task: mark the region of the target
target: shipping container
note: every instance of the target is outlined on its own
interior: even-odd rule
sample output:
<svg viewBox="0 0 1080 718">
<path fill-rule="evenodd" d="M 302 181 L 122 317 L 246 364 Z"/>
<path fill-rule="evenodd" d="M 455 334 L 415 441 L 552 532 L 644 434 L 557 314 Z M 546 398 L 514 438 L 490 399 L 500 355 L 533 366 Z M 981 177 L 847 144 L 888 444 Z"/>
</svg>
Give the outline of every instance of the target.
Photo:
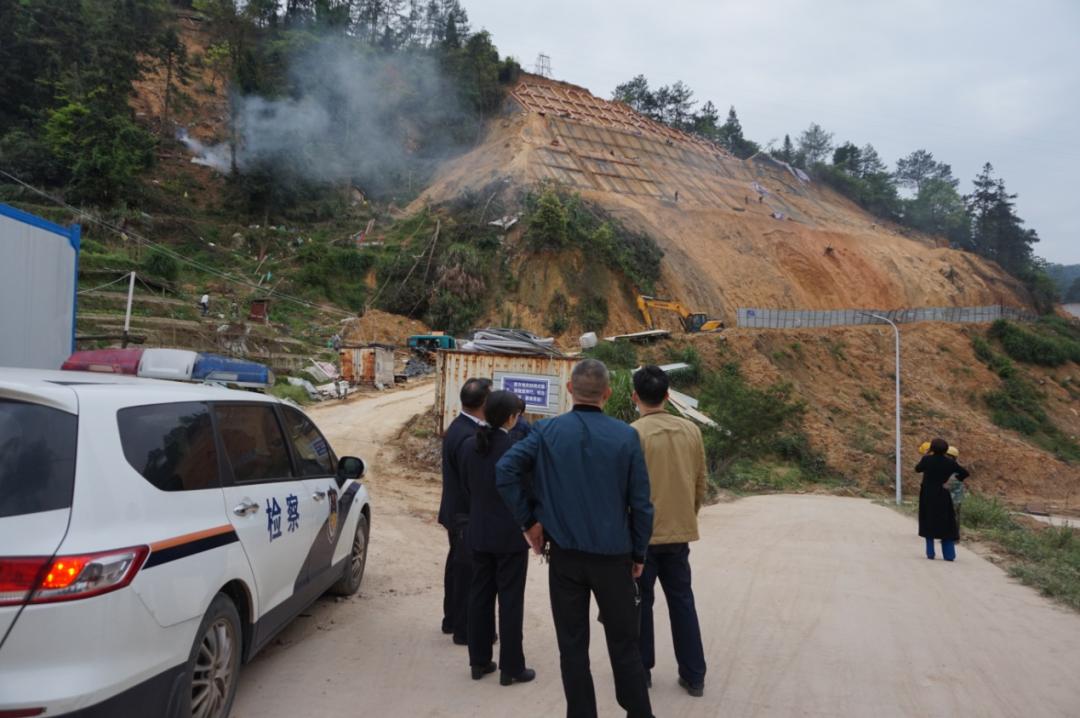
<svg viewBox="0 0 1080 718">
<path fill-rule="evenodd" d="M 526 401 L 526 414 L 531 420 L 553 416 L 572 409 L 572 399 L 566 387 L 574 367 L 580 359 L 564 357 L 530 356 L 452 351 L 443 350 L 436 353 L 437 374 L 436 409 L 439 413 L 439 432 L 443 432 L 460 411 L 460 388 L 468 378 L 491 378 L 495 389 L 513 391 Z"/>
<path fill-rule="evenodd" d="M 75 326 L 80 238 L 80 225 L 64 227 L 4 204 L 0 204 L 0 282 L 0 323 L 3 339 L 0 343 L 0 366 L 56 370 L 75 350 Z"/>
<path fill-rule="evenodd" d="M 386 387 L 394 386 L 395 358 L 393 350 L 386 347 L 366 347 L 364 348 L 345 348 L 340 351 L 341 377 L 351 384 L 376 385 Z"/>
</svg>

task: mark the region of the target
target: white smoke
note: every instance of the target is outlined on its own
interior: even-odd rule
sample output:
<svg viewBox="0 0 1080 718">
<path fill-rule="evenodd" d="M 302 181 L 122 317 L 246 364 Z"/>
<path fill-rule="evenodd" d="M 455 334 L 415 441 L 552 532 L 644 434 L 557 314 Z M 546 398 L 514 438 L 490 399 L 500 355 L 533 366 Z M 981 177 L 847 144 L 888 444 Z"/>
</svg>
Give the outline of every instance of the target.
<svg viewBox="0 0 1080 718">
<path fill-rule="evenodd" d="M 230 168 L 230 160 L 228 147 L 224 144 L 209 146 L 190 136 L 187 130 L 181 127 L 177 129 L 176 139 L 186 146 L 193 155 L 191 159 L 192 163 L 210 167 L 222 173 L 227 173 Z"/>
<path fill-rule="evenodd" d="M 287 173 L 311 182 L 332 183 L 355 180 L 366 188 L 377 189 L 418 171 L 456 149 L 475 121 L 461 109 L 457 92 L 433 59 L 421 52 L 378 55 L 349 38 L 325 37 L 296 55 L 288 65 L 292 94 L 288 97 L 235 96 L 231 102 L 236 135 L 235 165 L 241 172 L 259 169 Z M 185 133 L 178 137 L 194 155 L 193 161 L 227 173 L 233 165 L 232 149 L 227 142 L 207 147 Z"/>
</svg>

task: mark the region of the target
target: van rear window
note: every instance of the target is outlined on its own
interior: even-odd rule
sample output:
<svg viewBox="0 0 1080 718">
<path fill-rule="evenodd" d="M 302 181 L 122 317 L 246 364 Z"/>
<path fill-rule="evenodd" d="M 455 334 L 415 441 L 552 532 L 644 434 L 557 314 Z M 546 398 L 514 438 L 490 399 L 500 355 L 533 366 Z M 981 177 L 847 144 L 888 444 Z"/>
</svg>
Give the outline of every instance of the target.
<svg viewBox="0 0 1080 718">
<path fill-rule="evenodd" d="M 192 402 L 138 406 L 118 410 L 118 424 L 122 447 L 128 463 L 149 482 L 162 491 L 180 491 L 219 487 L 218 457 L 210 414 L 206 404 Z"/>
<path fill-rule="evenodd" d="M 74 483 L 77 434 L 77 417 L 61 410 L 29 403 L 0 399 L 0 518 L 67 508 L 71 507 Z"/>
</svg>

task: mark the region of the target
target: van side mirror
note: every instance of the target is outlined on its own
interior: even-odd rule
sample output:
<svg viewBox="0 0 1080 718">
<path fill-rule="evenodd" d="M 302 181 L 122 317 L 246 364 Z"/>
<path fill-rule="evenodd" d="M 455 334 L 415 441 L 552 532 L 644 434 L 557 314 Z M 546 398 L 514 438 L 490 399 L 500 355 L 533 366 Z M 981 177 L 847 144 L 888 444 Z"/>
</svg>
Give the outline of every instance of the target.
<svg viewBox="0 0 1080 718">
<path fill-rule="evenodd" d="M 337 478 L 340 484 L 349 479 L 360 479 L 364 474 L 366 467 L 365 463 L 361 458 L 349 456 L 339 458 L 337 473 Z"/>
</svg>

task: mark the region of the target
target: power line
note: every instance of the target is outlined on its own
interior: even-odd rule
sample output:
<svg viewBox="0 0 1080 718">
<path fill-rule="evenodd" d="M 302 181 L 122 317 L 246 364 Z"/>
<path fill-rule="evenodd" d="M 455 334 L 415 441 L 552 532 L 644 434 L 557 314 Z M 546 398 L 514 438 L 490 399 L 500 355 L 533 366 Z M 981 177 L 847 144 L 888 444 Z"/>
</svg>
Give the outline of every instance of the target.
<svg viewBox="0 0 1080 718">
<path fill-rule="evenodd" d="M 327 313 L 354 318 L 355 314 L 338 308 L 319 304 L 272 289 L 268 289 L 248 280 L 230 274 L 221 270 L 200 263 L 181 254 L 162 244 L 153 241 L 129 229 L 121 228 L 86 211 L 75 207 L 33 186 L 7 171 L 0 169 L 0 174 L 38 195 L 45 198 L 94 224 L 109 230 L 119 235 L 132 237 L 139 243 L 153 248 L 181 263 L 186 264 L 207 273 L 254 290 L 266 292 L 268 296 Z"/>
</svg>

